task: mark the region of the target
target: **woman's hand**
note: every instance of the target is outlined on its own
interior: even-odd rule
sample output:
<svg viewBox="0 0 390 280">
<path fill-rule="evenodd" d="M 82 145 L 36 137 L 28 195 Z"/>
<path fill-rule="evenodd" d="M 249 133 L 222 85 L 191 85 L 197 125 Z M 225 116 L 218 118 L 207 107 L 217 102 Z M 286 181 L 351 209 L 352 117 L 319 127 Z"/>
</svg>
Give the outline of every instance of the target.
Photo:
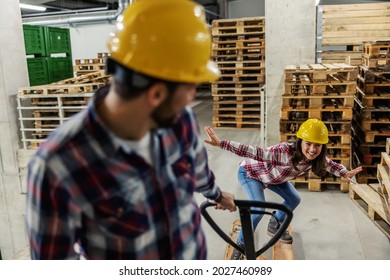
<svg viewBox="0 0 390 280">
<path fill-rule="evenodd" d="M 204 131 L 208 134 L 209 138 L 208 140 L 204 140 L 204 142 L 213 146 L 219 147 L 221 142 L 218 137 L 214 130 L 209 126 L 205 126 Z"/>
<path fill-rule="evenodd" d="M 358 173 L 362 171 L 362 167 L 360 167 L 362 166 L 358 167 L 352 170 L 347 172 L 344 176 L 344 178 L 348 179 L 349 180 L 353 183 L 355 183 L 352 180 L 353 177 Z"/>
</svg>

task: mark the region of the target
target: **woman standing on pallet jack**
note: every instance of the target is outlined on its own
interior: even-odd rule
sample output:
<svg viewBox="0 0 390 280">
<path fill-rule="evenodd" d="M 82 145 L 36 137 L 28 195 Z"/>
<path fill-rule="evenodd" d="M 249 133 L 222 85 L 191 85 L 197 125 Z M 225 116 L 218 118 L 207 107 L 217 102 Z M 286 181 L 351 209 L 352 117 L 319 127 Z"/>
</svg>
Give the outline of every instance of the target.
<svg viewBox="0 0 390 280">
<path fill-rule="evenodd" d="M 283 204 L 292 211 L 299 205 L 301 199 L 297 191 L 289 181 L 311 170 L 316 176 L 323 177 L 328 172 L 336 176 L 343 177 L 350 180 L 358 173 L 363 170 L 361 166 L 349 172 L 344 165 L 337 163 L 326 157 L 327 150 L 326 145 L 328 142 L 328 131 L 325 125 L 321 120 L 315 119 L 308 119 L 300 126 L 296 135 L 298 139 L 294 142 L 283 142 L 267 148 L 263 148 L 242 144 L 232 141 L 220 141 L 215 131 L 210 127 L 205 127 L 205 131 L 210 138 L 204 141 L 212 146 L 216 146 L 234 153 L 245 158 L 240 164 L 238 172 L 238 179 L 249 200 L 265 201 L 264 190 L 266 188 L 276 193 L 284 199 Z M 285 218 L 285 214 L 281 211 L 276 211 L 269 221 L 268 228 L 268 234 L 273 236 Z M 287 230 L 282 236 L 280 240 L 282 242 L 291 244 L 293 240 Z M 252 217 L 253 228 L 255 229 L 263 215 L 255 213 Z M 241 253 L 237 250 L 233 250 L 232 259 L 241 259 Z M 237 239 L 237 244 L 243 248 L 243 235 L 241 231 Z M 265 209 L 257 209 L 261 211 Z"/>
</svg>

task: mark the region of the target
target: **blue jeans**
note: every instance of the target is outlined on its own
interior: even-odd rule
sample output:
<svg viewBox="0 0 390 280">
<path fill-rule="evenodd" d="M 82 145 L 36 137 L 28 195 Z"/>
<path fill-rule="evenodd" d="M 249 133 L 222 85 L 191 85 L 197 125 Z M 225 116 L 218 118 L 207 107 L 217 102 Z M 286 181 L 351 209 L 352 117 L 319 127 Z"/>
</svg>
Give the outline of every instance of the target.
<svg viewBox="0 0 390 280">
<path fill-rule="evenodd" d="M 261 201 L 265 201 L 264 191 L 264 187 L 263 183 L 255 179 L 248 178 L 244 167 L 240 166 L 238 172 L 238 179 L 240 183 L 242 188 L 246 194 L 249 200 Z M 301 200 L 299 194 L 292 184 L 288 181 L 278 185 L 268 185 L 268 189 L 274 192 L 283 198 L 284 200 L 282 204 L 286 206 L 289 210 L 293 211 L 299 204 Z M 251 215 L 253 230 L 255 230 L 263 215 L 261 214 L 253 214 Z M 278 210 L 275 214 L 275 218 L 280 222 L 282 222 L 286 216 L 284 212 Z M 242 230 L 237 238 L 237 242 L 244 243 Z M 264 208 L 252 208 L 260 211 L 264 211 Z"/>
</svg>

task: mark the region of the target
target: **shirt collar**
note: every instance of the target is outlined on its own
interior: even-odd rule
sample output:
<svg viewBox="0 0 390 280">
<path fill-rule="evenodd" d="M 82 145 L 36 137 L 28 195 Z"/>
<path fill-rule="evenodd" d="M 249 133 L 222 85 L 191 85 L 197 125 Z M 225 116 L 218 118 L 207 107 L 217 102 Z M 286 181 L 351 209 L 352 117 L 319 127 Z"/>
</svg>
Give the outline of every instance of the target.
<svg viewBox="0 0 390 280">
<path fill-rule="evenodd" d="M 110 86 L 108 85 L 98 89 L 93 96 L 91 101 L 88 105 L 87 128 L 91 134 L 95 136 L 95 140 L 99 143 L 102 148 L 107 155 L 113 155 L 119 150 L 120 146 L 119 142 L 115 141 L 116 137 L 110 129 L 105 125 L 103 121 L 98 114 L 97 111 L 98 106 L 102 103 L 104 99 L 107 95 L 109 91 Z"/>
</svg>

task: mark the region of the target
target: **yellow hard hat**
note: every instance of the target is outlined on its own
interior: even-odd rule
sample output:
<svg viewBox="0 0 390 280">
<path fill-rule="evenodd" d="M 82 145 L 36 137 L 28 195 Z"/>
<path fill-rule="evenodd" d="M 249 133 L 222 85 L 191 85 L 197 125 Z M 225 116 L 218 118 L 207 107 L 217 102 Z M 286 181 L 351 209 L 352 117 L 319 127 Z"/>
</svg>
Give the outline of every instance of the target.
<svg viewBox="0 0 390 280">
<path fill-rule="evenodd" d="M 122 15 L 118 16 L 115 35 L 108 41 L 108 47 L 111 53 L 111 58 L 125 67 L 156 78 L 177 82 L 199 83 L 215 81 L 219 78 L 220 72 L 215 62 L 211 61 L 211 43 L 210 32 L 205 19 L 204 7 L 190 0 L 166 0 L 162 1 L 152 0 L 138 0 L 128 6 Z"/>
<path fill-rule="evenodd" d="M 315 119 L 309 119 L 304 122 L 301 125 L 296 135 L 299 138 L 305 141 L 311 142 L 313 143 L 324 144 L 328 143 L 329 139 L 328 138 L 328 130 L 326 126 L 321 120 Z"/>
</svg>

